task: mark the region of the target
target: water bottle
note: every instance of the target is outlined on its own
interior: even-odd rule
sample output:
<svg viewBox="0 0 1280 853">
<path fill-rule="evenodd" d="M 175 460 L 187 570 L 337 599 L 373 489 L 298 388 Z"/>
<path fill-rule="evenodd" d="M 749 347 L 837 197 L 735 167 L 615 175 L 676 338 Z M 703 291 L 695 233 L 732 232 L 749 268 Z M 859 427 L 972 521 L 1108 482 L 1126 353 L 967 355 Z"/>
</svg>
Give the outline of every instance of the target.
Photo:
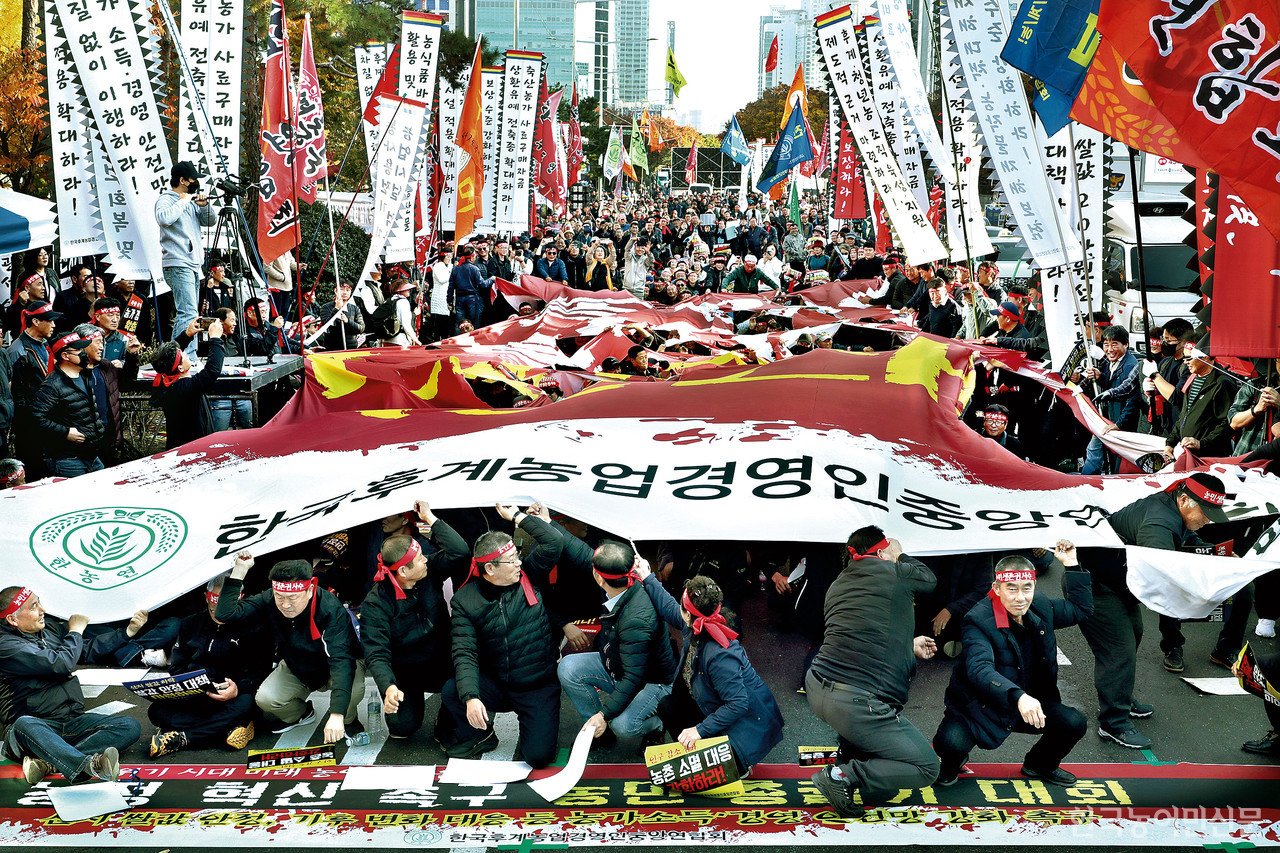
<svg viewBox="0 0 1280 853">
<path fill-rule="evenodd" d="M 361 746 L 368 745 L 370 742 L 369 734 L 363 731 L 346 737 L 345 741 L 348 746 Z"/>
<path fill-rule="evenodd" d="M 381 704 L 378 698 L 375 696 L 369 699 L 367 706 L 367 732 L 374 733 L 381 731 L 382 725 L 382 711 Z"/>
</svg>

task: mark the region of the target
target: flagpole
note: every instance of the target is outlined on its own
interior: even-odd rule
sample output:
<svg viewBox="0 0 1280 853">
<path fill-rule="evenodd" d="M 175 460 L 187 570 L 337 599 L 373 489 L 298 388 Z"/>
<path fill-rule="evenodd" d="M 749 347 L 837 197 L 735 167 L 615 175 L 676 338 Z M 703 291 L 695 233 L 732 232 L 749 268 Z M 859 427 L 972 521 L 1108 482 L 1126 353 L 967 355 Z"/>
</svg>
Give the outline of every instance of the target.
<svg viewBox="0 0 1280 853">
<path fill-rule="evenodd" d="M 288 119 L 292 202 L 294 206 L 295 251 L 301 242 L 300 220 L 301 216 L 297 183 L 296 140 L 297 133 L 296 118 L 296 88 L 293 84 L 292 64 L 287 33 L 287 19 L 284 15 L 282 5 L 282 29 L 284 33 L 285 51 L 285 108 Z M 294 284 L 299 313 L 299 327 L 301 332 L 302 312 L 302 301 L 301 282 L 302 264 L 297 264 L 296 258 L 297 274 Z M 287 353 L 289 350 L 287 335 L 282 335 Z M 288 325 L 288 310 L 284 317 L 284 323 Z M 286 278 L 290 274 L 286 270 Z"/>
<path fill-rule="evenodd" d="M 1083 208 L 1080 201 L 1079 181 L 1074 150 L 1075 143 L 1073 122 L 1067 121 L 1068 141 L 1069 173 L 1076 187 L 1074 195 L 1078 229 L 1082 253 L 1081 269 L 1086 291 L 1087 306 L 1090 314 L 1093 310 L 1090 271 L 1084 223 Z M 1087 338 L 1088 325 L 1080 308 L 1078 296 L 1069 269 L 1067 278 L 1072 293 L 1082 337 Z M 1093 360 L 1087 345 L 1085 351 L 1086 366 L 1093 368 Z"/>
<path fill-rule="evenodd" d="M 1145 272 L 1145 257 L 1140 220 L 1136 158 L 1136 149 L 1132 146 L 1128 146 L 1130 170 L 1129 178 L 1131 185 L 1131 191 L 1136 244 L 1138 256 L 1137 268 L 1141 303 L 1143 316 L 1143 338 L 1148 344 L 1148 351 L 1152 349 L 1150 345 L 1150 315 L 1148 303 Z M 1154 353 L 1150 353 L 1154 362 Z"/>
</svg>

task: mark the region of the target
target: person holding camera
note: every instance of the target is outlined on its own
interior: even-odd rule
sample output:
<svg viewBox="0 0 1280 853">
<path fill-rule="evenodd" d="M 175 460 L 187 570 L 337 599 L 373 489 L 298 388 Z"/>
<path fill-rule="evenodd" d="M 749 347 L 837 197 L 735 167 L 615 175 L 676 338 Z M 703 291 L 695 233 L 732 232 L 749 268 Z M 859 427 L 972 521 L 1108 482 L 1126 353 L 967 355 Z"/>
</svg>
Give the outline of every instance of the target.
<svg viewBox="0 0 1280 853">
<path fill-rule="evenodd" d="M 185 329 L 197 316 L 198 288 L 204 257 L 201 227 L 214 225 L 215 216 L 207 197 L 199 191 L 199 173 L 194 163 L 180 160 L 171 167 L 170 189 L 160 194 L 155 206 L 155 216 L 160 229 L 163 276 L 173 293 L 176 313 L 173 330 Z M 196 357 L 195 339 L 192 335 L 185 346 L 188 359 Z"/>
<path fill-rule="evenodd" d="M 220 341 L 224 333 L 223 323 L 215 321 L 209 324 L 207 332 L 210 340 L 209 352 L 203 369 L 192 376 L 191 360 L 186 351 L 201 329 L 201 321 L 197 318 L 192 320 L 176 340 L 165 343 L 156 350 L 150 363 L 157 375 L 153 381 L 152 402 L 164 411 L 166 423 L 166 449 L 173 449 L 202 436 L 201 420 L 204 398 L 213 388 L 221 373 L 224 357 L 224 351 Z"/>
</svg>

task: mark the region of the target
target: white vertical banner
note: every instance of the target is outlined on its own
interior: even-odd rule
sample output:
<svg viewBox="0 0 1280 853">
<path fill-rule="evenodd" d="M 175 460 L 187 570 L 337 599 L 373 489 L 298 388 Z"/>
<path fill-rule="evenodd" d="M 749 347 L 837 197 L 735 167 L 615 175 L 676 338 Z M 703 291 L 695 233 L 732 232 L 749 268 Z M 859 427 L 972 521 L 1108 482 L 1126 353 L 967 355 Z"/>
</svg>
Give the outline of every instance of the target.
<svg viewBox="0 0 1280 853">
<path fill-rule="evenodd" d="M 1086 249 L 1085 259 L 1072 264 L 1041 269 L 1042 291 L 1047 335 L 1053 364 L 1063 364 L 1076 341 L 1084 333 L 1077 321 L 1077 309 L 1086 316 L 1090 310 L 1088 289 L 1101 293 L 1101 267 L 1099 255 L 1102 239 L 1102 133 L 1072 121 L 1051 138 L 1045 139 L 1043 126 L 1036 120 L 1037 137 L 1044 154 L 1045 170 L 1064 219 L 1068 221 L 1077 237 L 1083 231 Z"/>
<path fill-rule="evenodd" d="M 820 48 L 834 89 L 866 167 L 866 174 L 884 203 L 887 215 L 902 244 L 908 263 L 923 263 L 946 257 L 946 249 L 921 210 L 905 180 L 883 131 L 881 121 L 863 69 L 864 65 L 857 44 L 855 26 L 850 7 L 846 6 L 820 16 L 816 20 Z"/>
<path fill-rule="evenodd" d="M 134 216 L 111 159 L 107 153 L 101 138 L 93 134 L 91 140 L 95 189 L 102 225 L 108 264 L 114 274 L 122 278 L 145 279 L 152 278 L 142 247 L 145 239 Z M 153 292 L 158 295 L 168 292 L 168 287 L 162 276 L 153 280 Z M 149 221 L 155 222 L 153 211 Z"/>
<path fill-rule="evenodd" d="M 439 144 L 439 153 L 443 178 L 439 208 L 440 228 L 447 231 L 456 229 L 457 182 L 460 159 L 459 152 L 453 141 L 456 136 L 465 89 L 453 87 L 442 75 L 439 80 L 440 135 Z"/>
<path fill-rule="evenodd" d="M 442 36 L 443 18 L 435 14 L 405 10 L 402 15 L 398 93 L 402 98 L 407 98 L 426 105 L 428 128 L 431 118 L 431 105 L 435 89 L 439 48 Z M 412 202 L 407 205 L 400 219 L 392 230 L 384 258 L 389 262 L 415 261 L 415 210 Z M 427 183 L 424 160 L 412 178 L 419 194 Z"/>
<path fill-rule="evenodd" d="M 503 100 L 504 69 L 500 67 L 482 68 L 482 110 L 483 148 L 485 164 L 482 198 L 483 216 L 475 222 L 475 230 L 480 232 L 495 231 L 497 218 L 499 175 L 497 166 L 501 156 L 501 115 Z"/>
<path fill-rule="evenodd" d="M 96 190 L 92 147 L 93 125 L 82 87 L 74 69 L 70 51 L 52 3 L 44 3 L 50 127 L 50 137 L 53 144 L 53 171 L 58 230 L 59 256 L 69 258 L 103 254 L 106 249 Z"/>
<path fill-rule="evenodd" d="M 982 257 L 995 251 L 986 230 L 978 189 L 983 154 L 976 117 L 968 99 L 952 33 L 949 18 L 943 11 L 939 47 L 942 66 L 942 89 L 943 137 L 957 168 L 958 187 L 947 187 L 947 223 L 951 260 L 956 261 Z"/>
<path fill-rule="evenodd" d="M 999 58 L 1008 31 L 999 5 L 957 0 L 947 0 L 959 60 L 970 100 L 974 107 L 986 149 L 1017 223 L 1039 269 L 1075 262 L 1082 257 L 1080 243 L 1060 216 L 1041 163 L 1041 155 L 1019 72 Z"/>
<path fill-rule="evenodd" d="M 866 32 L 871 86 L 874 93 L 884 132 L 919 207 L 926 211 L 930 206 L 929 183 L 921 155 L 919 138 L 912 123 L 906 119 L 893 74 L 888 51 L 881 26 L 868 19 L 866 23 Z"/>
<path fill-rule="evenodd" d="M 522 232 L 529 227 L 529 211 L 532 188 L 532 151 L 542 57 L 540 52 L 509 50 L 505 52 L 501 146 L 496 228 L 500 231 Z"/>
<path fill-rule="evenodd" d="M 412 209 L 412 201 L 418 189 L 411 176 L 420 169 L 425 158 L 427 135 L 425 118 L 429 108 L 421 103 L 383 95 L 384 115 L 381 134 L 382 148 L 370 177 L 374 198 L 373 225 L 368 257 L 358 281 L 367 282 L 373 265 L 383 253 L 406 208 Z"/>
<path fill-rule="evenodd" d="M 153 211 L 160 193 L 167 187 L 171 161 L 156 100 L 137 32 L 150 24 L 145 18 L 135 18 L 126 0 L 94 0 L 92 9 L 88 0 L 56 0 L 60 21 L 106 153 L 115 169 L 119 187 L 140 240 L 129 247 L 134 259 L 141 262 L 149 279 L 162 280 L 159 228 Z"/>
<path fill-rule="evenodd" d="M 182 0 L 180 30 L 181 46 L 212 129 L 212 139 L 217 145 L 227 172 L 238 175 L 240 167 L 241 109 L 244 0 Z M 208 129 L 194 104 L 186 76 L 182 75 L 180 85 L 178 132 L 178 160 L 192 160 L 207 176 L 220 174 L 219 159 L 208 137 Z"/>
<path fill-rule="evenodd" d="M 367 110 L 375 88 L 385 68 L 390 48 L 388 44 L 371 42 L 354 48 L 359 95 L 362 113 Z M 377 149 L 380 132 L 377 122 L 363 121 L 362 128 L 371 175 L 375 169 L 374 154 Z"/>
</svg>

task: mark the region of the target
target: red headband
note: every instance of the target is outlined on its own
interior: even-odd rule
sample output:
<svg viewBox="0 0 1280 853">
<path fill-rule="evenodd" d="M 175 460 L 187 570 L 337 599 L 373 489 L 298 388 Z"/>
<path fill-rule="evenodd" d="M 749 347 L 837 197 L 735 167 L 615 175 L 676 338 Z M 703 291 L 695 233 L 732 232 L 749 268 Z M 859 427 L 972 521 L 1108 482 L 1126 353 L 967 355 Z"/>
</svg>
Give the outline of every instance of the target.
<svg viewBox="0 0 1280 853">
<path fill-rule="evenodd" d="M 51 303 L 47 303 L 39 308 L 31 310 L 24 310 L 20 312 L 23 326 L 25 329 L 28 317 L 33 317 L 53 312 L 53 307 Z"/>
<path fill-rule="evenodd" d="M 627 587 L 629 588 L 636 582 L 641 580 L 634 568 L 634 560 L 633 565 L 627 572 L 613 574 L 607 573 L 601 570 L 593 565 L 594 571 L 602 577 L 608 580 L 620 580 L 624 578 L 628 580 Z M 596 553 L 600 550 L 597 548 Z"/>
<path fill-rule="evenodd" d="M 515 544 L 513 540 L 497 550 L 482 556 L 473 558 L 468 576 L 468 580 L 472 576 L 480 577 L 483 573 L 483 566 L 507 554 L 515 551 Z M 526 574 L 521 572 L 519 582 L 529 607 L 537 605 L 536 595 Z"/>
<path fill-rule="evenodd" d="M 0 477 L 0 485 L 8 485 L 17 481 L 23 474 L 25 470 L 23 466 L 20 463 L 16 470 L 12 474 Z"/>
<path fill-rule="evenodd" d="M 4 618 L 17 612 L 34 594 L 33 590 L 27 587 L 23 587 L 15 596 L 9 605 L 2 611 L 0 611 L 0 618 Z"/>
<path fill-rule="evenodd" d="M 1003 583 L 1009 582 L 1032 581 L 1036 581 L 1036 574 L 1034 570 L 1006 570 L 995 572 L 995 578 L 996 582 Z"/>
<path fill-rule="evenodd" d="M 279 593 L 288 594 L 313 590 L 318 593 L 318 579 L 314 577 L 308 580 L 282 581 L 272 581 L 271 584 L 274 591 Z M 321 636 L 320 632 L 315 622 L 315 613 L 318 594 L 313 594 L 310 603 L 310 616 L 311 636 L 312 640 L 319 640 Z"/>
<path fill-rule="evenodd" d="M 210 590 L 205 590 L 205 597 L 208 603 L 216 608 L 218 602 L 220 598 L 220 594 Z M 239 600 L 243 599 L 243 590 L 237 596 L 238 601 Z"/>
<path fill-rule="evenodd" d="M 158 371 L 156 376 L 153 382 L 153 386 L 162 386 L 169 387 L 179 378 L 178 373 L 184 352 L 180 347 L 176 352 L 173 366 L 166 372 L 162 373 Z"/>
<path fill-rule="evenodd" d="M 403 557 L 388 568 L 384 563 L 380 552 L 377 561 L 377 571 L 373 579 L 376 582 L 385 578 L 389 578 L 395 590 L 395 598 L 402 601 L 407 597 L 395 576 L 395 572 L 413 562 L 421 552 L 421 547 L 417 541 L 411 538 L 410 545 Z"/>
<path fill-rule="evenodd" d="M 55 341 L 50 348 L 49 353 L 48 372 L 52 372 L 57 363 L 57 354 L 71 343 L 82 339 L 79 335 L 73 332 L 62 337 Z"/>
<path fill-rule="evenodd" d="M 1008 422 L 1008 416 L 1002 413 L 994 412 L 989 413 L 984 413 L 982 416 L 984 420 L 989 420 L 1006 423 Z"/>
<path fill-rule="evenodd" d="M 1173 493 L 1179 486 L 1184 487 L 1199 500 L 1221 507 L 1225 505 L 1226 495 L 1215 491 L 1190 477 L 1173 483 L 1164 490 L 1167 493 Z"/>
<path fill-rule="evenodd" d="M 887 539 L 883 539 L 868 548 L 865 553 L 860 553 L 850 546 L 847 546 L 847 550 L 851 559 L 855 561 L 865 559 L 871 557 L 875 557 L 878 551 L 889 547 L 889 543 Z"/>
<path fill-rule="evenodd" d="M 93 312 L 93 316 L 97 317 L 106 314 L 120 314 L 122 310 L 118 307 L 104 307 Z"/>
<path fill-rule="evenodd" d="M 700 633 L 705 629 L 710 636 L 720 645 L 724 648 L 728 648 L 731 641 L 737 638 L 738 634 L 728 627 L 721 612 L 721 605 L 717 605 L 715 610 L 709 616 L 705 616 L 699 612 L 692 602 L 687 589 L 683 592 L 682 601 L 684 608 L 693 616 L 692 629 L 695 635 Z"/>
</svg>

